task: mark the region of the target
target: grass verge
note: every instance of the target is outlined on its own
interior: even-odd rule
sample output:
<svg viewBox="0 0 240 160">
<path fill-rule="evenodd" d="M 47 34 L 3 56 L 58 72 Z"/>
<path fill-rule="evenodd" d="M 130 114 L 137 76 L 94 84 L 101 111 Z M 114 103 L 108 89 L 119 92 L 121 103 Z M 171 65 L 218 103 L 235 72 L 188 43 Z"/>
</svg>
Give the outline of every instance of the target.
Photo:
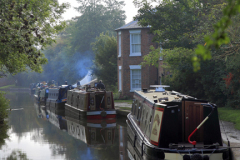
<svg viewBox="0 0 240 160">
<path fill-rule="evenodd" d="M 114 100 L 114 102 L 121 103 L 125 103 L 132 104 L 132 100 Z"/>
<path fill-rule="evenodd" d="M 16 86 L 14 85 L 6 85 L 8 86 L 4 86 L 0 87 L 0 89 L 4 89 L 13 88 Z"/>
<path fill-rule="evenodd" d="M 239 130 L 240 130 L 240 110 L 238 109 L 236 109 L 223 107 L 222 108 L 218 108 L 219 119 L 225 121 L 231 122 L 233 123 L 235 128 Z"/>
<path fill-rule="evenodd" d="M 131 110 L 131 108 L 127 107 L 119 107 L 119 109 L 124 110 Z"/>
</svg>

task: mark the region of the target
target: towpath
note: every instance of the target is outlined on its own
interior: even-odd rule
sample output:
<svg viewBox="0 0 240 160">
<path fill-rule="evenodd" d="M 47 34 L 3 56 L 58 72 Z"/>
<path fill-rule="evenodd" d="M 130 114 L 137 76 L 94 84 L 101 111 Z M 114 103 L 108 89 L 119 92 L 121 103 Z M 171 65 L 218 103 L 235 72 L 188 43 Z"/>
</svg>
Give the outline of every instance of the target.
<svg viewBox="0 0 240 160">
<path fill-rule="evenodd" d="M 232 149 L 234 160 L 240 160 L 240 136 L 240 131 L 235 129 L 233 123 L 224 121 L 220 121 L 220 124 L 222 136 L 223 141 L 227 142 L 227 138 L 228 139 L 230 143 L 230 147 L 239 147 L 239 148 L 232 148 Z"/>
<path fill-rule="evenodd" d="M 227 142 L 227 138 L 228 139 L 230 143 L 230 147 L 239 147 L 239 148 L 232 148 L 233 155 L 234 159 L 232 160 L 240 160 L 240 136 L 240 131 L 235 129 L 234 126 L 234 124 L 230 122 L 220 121 L 220 127 L 223 141 L 226 142 Z M 117 111 L 118 115 L 126 116 L 129 112 L 130 113 L 132 105 L 128 103 L 116 103 L 115 101 L 115 107 Z"/>
</svg>

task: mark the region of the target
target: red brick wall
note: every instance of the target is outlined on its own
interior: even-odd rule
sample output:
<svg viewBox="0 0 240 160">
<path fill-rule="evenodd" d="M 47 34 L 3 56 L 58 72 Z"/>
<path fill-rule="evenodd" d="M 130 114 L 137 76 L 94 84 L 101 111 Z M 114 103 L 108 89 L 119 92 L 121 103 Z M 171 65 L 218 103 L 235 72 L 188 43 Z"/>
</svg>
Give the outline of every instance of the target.
<svg viewBox="0 0 240 160">
<path fill-rule="evenodd" d="M 140 64 L 143 60 L 143 56 L 148 54 L 150 50 L 150 45 L 154 45 L 156 48 L 157 44 L 152 42 L 153 35 L 148 33 L 150 29 L 142 28 L 141 31 L 141 56 L 129 56 L 130 54 L 130 35 L 129 30 L 125 29 L 124 30 L 120 30 L 121 32 L 121 57 L 118 57 L 118 66 L 122 66 L 122 71 L 121 69 L 122 75 L 122 95 L 125 96 L 130 96 L 130 98 L 133 94 L 133 92 L 130 92 L 131 87 L 130 84 L 130 70 L 129 65 L 140 65 Z M 150 67 L 146 65 L 146 66 L 142 67 L 141 72 L 141 78 L 142 88 L 149 88 L 151 84 L 152 85 L 157 83 L 155 82 L 158 82 L 158 70 L 155 66 L 150 66 Z M 116 40 L 119 40 L 118 36 Z M 119 82 L 119 77 L 118 78 L 118 84 Z M 119 49 L 118 47 L 118 51 L 119 53 Z M 119 76 L 119 72 L 118 75 Z"/>
</svg>

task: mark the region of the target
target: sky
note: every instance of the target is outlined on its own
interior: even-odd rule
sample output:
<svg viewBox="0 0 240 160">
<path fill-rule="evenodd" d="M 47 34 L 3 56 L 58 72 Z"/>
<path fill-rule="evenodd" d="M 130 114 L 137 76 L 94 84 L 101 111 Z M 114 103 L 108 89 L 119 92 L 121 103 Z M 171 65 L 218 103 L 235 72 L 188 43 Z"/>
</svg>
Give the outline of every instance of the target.
<svg viewBox="0 0 240 160">
<path fill-rule="evenodd" d="M 124 5 L 123 10 L 125 10 L 125 12 L 126 18 L 125 23 L 128 23 L 132 21 L 134 16 L 137 14 L 138 9 L 134 6 L 133 1 L 134 0 L 122 0 L 125 1 L 125 7 Z M 58 0 L 60 4 L 65 2 L 69 2 L 71 5 L 71 6 L 63 15 L 64 20 L 69 20 L 73 17 L 81 15 L 73 8 L 76 7 L 79 5 L 77 1 L 75 0 Z"/>
</svg>

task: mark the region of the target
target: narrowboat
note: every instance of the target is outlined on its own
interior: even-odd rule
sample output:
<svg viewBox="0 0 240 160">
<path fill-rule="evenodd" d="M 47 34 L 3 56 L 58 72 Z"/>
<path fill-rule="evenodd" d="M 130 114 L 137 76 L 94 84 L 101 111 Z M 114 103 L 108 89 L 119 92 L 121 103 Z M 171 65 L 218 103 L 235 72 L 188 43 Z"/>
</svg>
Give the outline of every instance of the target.
<svg viewBox="0 0 240 160">
<path fill-rule="evenodd" d="M 150 87 L 159 87 L 154 90 L 143 89 L 142 91 L 135 91 L 133 97 L 132 110 L 127 116 L 127 123 L 128 141 L 127 146 L 128 154 L 130 159 L 141 159 L 176 160 L 231 160 L 231 155 L 230 144 L 227 145 L 223 143 L 219 123 L 217 106 L 214 104 L 205 100 L 201 100 L 175 91 L 167 91 L 163 88 L 169 86 L 158 85 L 154 85 Z"/>
<path fill-rule="evenodd" d="M 98 147 L 98 148 L 102 146 L 110 145 L 114 144 L 116 125 L 116 119 L 110 119 L 86 120 L 82 120 L 76 119 L 70 116 L 66 115 L 67 127 L 68 134 L 73 137 L 85 143 L 89 146 L 94 147 Z"/>
<path fill-rule="evenodd" d="M 48 93 L 48 97 L 46 103 L 46 107 L 50 108 L 54 108 L 60 110 L 64 110 L 65 108 L 65 104 L 67 100 L 67 91 L 71 89 L 72 89 L 71 85 L 61 85 L 61 86 L 49 88 Z"/>
<path fill-rule="evenodd" d="M 74 88 L 76 89 L 70 90 L 68 90 L 67 98 L 67 102 L 65 105 L 65 113 L 69 113 L 70 114 L 77 119 L 102 119 L 115 118 L 116 116 L 116 111 L 114 105 L 113 96 L 112 92 L 103 90 L 99 90 L 94 88 L 88 88 L 84 90 L 78 89 Z"/>
</svg>

